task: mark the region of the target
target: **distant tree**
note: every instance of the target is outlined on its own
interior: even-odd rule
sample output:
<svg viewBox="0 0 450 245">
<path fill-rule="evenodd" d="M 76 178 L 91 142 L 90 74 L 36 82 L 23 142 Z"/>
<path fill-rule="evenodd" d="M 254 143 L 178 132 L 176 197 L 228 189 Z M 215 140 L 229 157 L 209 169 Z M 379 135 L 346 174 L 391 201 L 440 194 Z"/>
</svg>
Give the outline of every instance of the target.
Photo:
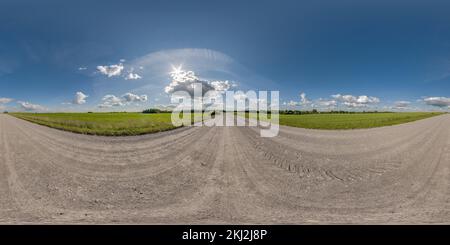
<svg viewBox="0 0 450 245">
<path fill-rule="evenodd" d="M 161 110 L 154 108 L 149 108 L 151 109 L 147 109 L 141 112 L 144 113 L 148 114 L 155 113 L 160 113 L 161 111 Z"/>
</svg>

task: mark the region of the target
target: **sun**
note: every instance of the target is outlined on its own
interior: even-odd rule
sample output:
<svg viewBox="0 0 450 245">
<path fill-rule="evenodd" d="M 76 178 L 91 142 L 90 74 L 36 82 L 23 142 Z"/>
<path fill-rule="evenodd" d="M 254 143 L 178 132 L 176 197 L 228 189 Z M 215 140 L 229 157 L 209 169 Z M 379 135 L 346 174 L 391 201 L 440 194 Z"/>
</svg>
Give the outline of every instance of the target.
<svg viewBox="0 0 450 245">
<path fill-rule="evenodd" d="M 170 73 L 171 78 L 175 81 L 180 82 L 193 81 L 198 80 L 198 78 L 193 71 L 187 70 L 187 71 L 182 69 L 182 65 L 180 65 L 177 67 L 172 65 L 172 70 Z"/>
<path fill-rule="evenodd" d="M 183 74 L 182 65 L 180 65 L 177 67 L 173 65 L 172 66 L 172 72 L 171 70 L 170 75 L 175 76 L 179 76 L 182 72 Z"/>
</svg>

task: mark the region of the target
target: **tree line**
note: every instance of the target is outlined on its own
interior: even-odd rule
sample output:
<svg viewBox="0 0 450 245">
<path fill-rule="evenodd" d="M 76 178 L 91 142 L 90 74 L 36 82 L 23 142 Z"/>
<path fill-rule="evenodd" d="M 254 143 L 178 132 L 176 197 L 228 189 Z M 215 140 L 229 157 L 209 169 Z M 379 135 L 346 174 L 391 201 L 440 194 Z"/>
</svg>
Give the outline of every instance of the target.
<svg viewBox="0 0 450 245">
<path fill-rule="evenodd" d="M 295 115 L 312 114 L 348 114 L 367 113 L 392 113 L 394 112 L 386 111 L 351 111 L 339 110 L 323 111 L 319 111 L 315 109 L 311 109 L 313 110 L 281 110 L 280 109 L 279 114 L 291 114 Z M 162 110 L 154 108 L 149 108 L 151 109 L 146 109 L 141 112 L 144 113 L 149 114 L 156 113 L 171 113 L 171 111 L 169 110 Z M 193 113 L 198 111 L 192 110 L 190 111 Z M 248 113 L 250 112 L 248 109 L 244 112 Z M 234 112 L 232 111 L 225 111 L 225 110 L 222 112 Z M 258 111 L 250 111 L 253 113 L 258 112 Z M 265 112 L 268 113 L 272 113 L 269 111 Z M 234 111 L 235 113 L 239 111 Z"/>
</svg>

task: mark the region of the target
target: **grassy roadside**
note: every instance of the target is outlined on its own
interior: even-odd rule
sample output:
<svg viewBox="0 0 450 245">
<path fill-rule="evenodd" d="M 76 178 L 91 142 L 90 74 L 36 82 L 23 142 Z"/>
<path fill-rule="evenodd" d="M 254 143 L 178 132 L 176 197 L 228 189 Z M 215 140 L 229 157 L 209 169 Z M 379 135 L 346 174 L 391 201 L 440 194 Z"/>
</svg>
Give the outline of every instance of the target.
<svg viewBox="0 0 450 245">
<path fill-rule="evenodd" d="M 445 113 L 431 112 L 401 112 L 397 113 L 366 113 L 344 114 L 316 114 L 294 115 L 279 114 L 279 124 L 288 126 L 305 128 L 316 129 L 356 129 L 388 126 L 410 122 L 435 116 L 444 114 Z M 247 112 L 246 117 L 257 118 L 257 113 L 248 114 Z"/>
<path fill-rule="evenodd" d="M 154 114 L 132 113 L 10 113 L 10 115 L 35 123 L 58 129 L 64 130 L 77 133 L 94 135 L 115 136 L 139 135 L 143 134 L 159 132 L 173 129 L 177 127 L 172 125 L 171 118 L 171 113 L 158 113 Z M 192 113 L 192 121 L 197 120 L 197 116 Z"/>
</svg>

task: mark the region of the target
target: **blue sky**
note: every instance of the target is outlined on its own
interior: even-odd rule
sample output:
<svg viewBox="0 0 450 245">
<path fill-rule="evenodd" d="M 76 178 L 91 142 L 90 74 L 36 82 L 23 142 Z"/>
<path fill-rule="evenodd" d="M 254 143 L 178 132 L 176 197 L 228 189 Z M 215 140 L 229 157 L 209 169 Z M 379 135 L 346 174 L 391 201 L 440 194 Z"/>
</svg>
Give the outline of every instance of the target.
<svg viewBox="0 0 450 245">
<path fill-rule="evenodd" d="M 193 72 L 200 80 L 227 82 L 233 90 L 279 90 L 284 108 L 309 109 L 314 107 L 319 109 L 342 108 L 352 110 L 384 109 L 389 110 L 450 110 L 450 3 L 446 1 L 186 1 L 42 1 L 2 0 L 0 4 L 0 109 L 40 111 L 84 111 L 135 110 L 169 104 L 169 96 L 165 89 L 172 81 L 170 73 L 175 66 Z"/>
</svg>

